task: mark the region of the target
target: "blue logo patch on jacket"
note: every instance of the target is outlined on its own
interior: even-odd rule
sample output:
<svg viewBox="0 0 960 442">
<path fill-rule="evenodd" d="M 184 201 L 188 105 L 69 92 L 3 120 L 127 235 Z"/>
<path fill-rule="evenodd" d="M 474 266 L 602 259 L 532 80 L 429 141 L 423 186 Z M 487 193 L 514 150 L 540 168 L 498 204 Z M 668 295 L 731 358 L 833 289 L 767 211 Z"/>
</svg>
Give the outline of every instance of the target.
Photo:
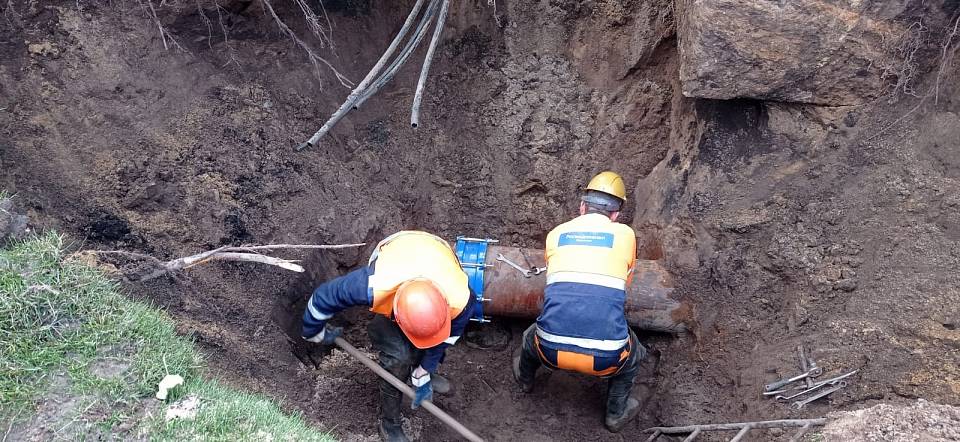
<svg viewBox="0 0 960 442">
<path fill-rule="evenodd" d="M 600 232 L 568 232 L 560 235 L 558 242 L 558 246 L 565 246 L 569 245 L 586 246 L 612 248 L 614 241 L 614 236 L 612 233 Z"/>
</svg>

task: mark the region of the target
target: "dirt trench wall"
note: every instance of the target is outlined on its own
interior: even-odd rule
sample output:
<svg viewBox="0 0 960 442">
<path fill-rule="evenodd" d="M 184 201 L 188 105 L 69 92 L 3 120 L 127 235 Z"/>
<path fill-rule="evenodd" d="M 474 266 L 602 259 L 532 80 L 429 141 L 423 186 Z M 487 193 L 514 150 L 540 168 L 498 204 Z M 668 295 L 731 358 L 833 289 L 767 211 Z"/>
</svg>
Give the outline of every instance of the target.
<svg viewBox="0 0 960 442">
<path fill-rule="evenodd" d="M 291 148 L 315 130 L 349 92 L 321 69 L 322 80 L 257 2 L 222 2 L 223 10 L 169 2 L 177 8 L 160 9 L 159 22 L 183 49 L 166 49 L 152 17 L 131 4 L 63 2 L 5 4 L 2 16 L 17 18 L 0 28 L 0 181 L 39 228 L 55 228 L 77 239 L 78 247 L 135 250 L 168 259 L 229 243 L 309 243 L 374 242 L 400 228 L 422 228 L 450 238 L 458 234 L 499 238 L 506 244 L 539 246 L 548 230 L 574 213 L 578 186 L 614 159 L 629 182 L 635 182 L 658 163 L 667 149 L 677 69 L 670 9 L 659 3 L 496 2 L 496 9 L 484 1 L 454 2 L 428 86 L 418 130 L 409 128 L 409 106 L 417 67 L 404 68 L 391 85 L 338 125 L 320 147 L 296 154 Z M 147 298 L 168 310 L 209 355 L 216 376 L 283 400 L 287 406 L 303 410 L 312 422 L 331 424 L 344 438 L 372 436 L 376 410 L 374 378 L 341 358 L 319 372 L 302 365 L 286 348 L 296 309 L 315 284 L 356 266 L 370 253 L 368 249 L 304 256 L 310 274 L 300 277 L 267 268 L 223 263 L 189 274 L 189 280 L 160 279 L 128 286 L 131 296 Z M 545 439 L 545 430 L 580 439 L 600 428 L 595 406 L 571 411 L 556 399 L 573 386 L 580 392 L 568 400 L 602 403 L 599 385 L 574 378 L 554 383 L 547 396 L 525 401 L 511 393 L 507 347 L 495 352 L 458 348 L 446 365 L 463 383 L 462 393 L 443 404 L 473 427 L 488 428 L 488 436 L 526 434 L 528 440 Z M 322 51 L 347 77 L 358 81 L 392 38 L 412 2 L 387 2 L 364 8 L 362 2 L 328 2 L 337 52 Z M 365 312 L 342 315 L 350 340 L 365 345 Z M 294 5 L 273 1 L 277 11 L 300 36 L 307 33 Z M 412 422 L 436 440 L 446 437 L 438 423 L 415 416 Z M 479 405 L 499 412 L 505 402 L 515 405 L 509 421 L 495 413 L 467 413 Z M 530 420 L 546 410 L 568 419 L 550 419 L 549 430 Z M 216 31 L 221 21 L 229 32 L 227 41 Z M 114 260 L 122 270 L 133 264 Z"/>
<path fill-rule="evenodd" d="M 184 6 L 164 11 L 159 20 L 184 49 L 165 50 L 154 21 L 137 8 L 69 1 L 57 3 L 12 2 L 20 24 L 0 29 L 0 181 L 39 228 L 58 228 L 92 247 L 129 249 L 171 258 L 228 243 L 375 241 L 401 228 L 422 228 L 452 239 L 457 234 L 495 237 L 510 245 L 538 247 L 549 229 L 573 215 L 578 187 L 597 170 L 615 168 L 633 189 L 624 217 L 641 235 L 641 257 L 664 260 L 676 277 L 679 293 L 696 304 L 700 324 L 694 335 L 679 338 L 643 337 L 662 357 L 651 408 L 624 436 L 636 438 L 642 426 L 820 415 L 825 407 L 797 413 L 755 397 L 758 384 L 794 370 L 793 345 L 804 343 L 826 368 L 863 370 L 855 386 L 832 400 L 833 408 L 914 396 L 955 404 L 960 394 L 956 369 L 957 315 L 956 199 L 958 103 L 955 64 L 943 73 L 937 100 L 899 120 L 917 101 L 901 94 L 868 105 L 830 107 L 747 100 L 715 101 L 684 97 L 680 92 L 679 57 L 671 2 L 603 1 L 455 2 L 434 64 L 417 131 L 409 127 L 409 107 L 418 70 L 410 65 L 380 94 L 340 123 L 318 148 L 296 153 L 291 148 L 313 132 L 349 92 L 321 68 L 322 81 L 257 2 L 225 2 L 218 18 L 230 32 L 226 41 L 205 24 L 218 11 Z M 163 305 L 209 353 L 216 375 L 281 399 L 349 439 L 372 436 L 376 385 L 371 376 L 342 357 L 332 359 L 318 372 L 299 363 L 287 350 L 286 335 L 296 333 L 295 315 L 312 285 L 355 267 L 367 257 L 370 248 L 304 256 L 309 274 L 297 278 L 281 271 L 234 264 L 212 265 L 185 282 L 167 279 L 132 285 L 130 292 Z M 458 345 L 445 364 L 464 388 L 442 405 L 493 440 L 608 439 L 599 427 L 602 387 L 590 380 L 556 375 L 540 396 L 520 397 L 511 390 L 508 348 L 485 352 Z M 337 51 L 322 50 L 349 79 L 360 80 L 398 28 L 411 2 L 328 2 Z M 351 340 L 364 345 L 365 311 L 341 316 Z M 278 13 L 302 36 L 307 32 L 294 5 L 273 1 Z M 428 440 L 445 439 L 439 424 L 414 416 L 409 423 Z M 931 30 L 926 53 L 936 53 L 936 34 Z M 943 19 L 957 11 L 929 6 Z M 929 73 L 918 90 L 931 86 Z"/>
</svg>

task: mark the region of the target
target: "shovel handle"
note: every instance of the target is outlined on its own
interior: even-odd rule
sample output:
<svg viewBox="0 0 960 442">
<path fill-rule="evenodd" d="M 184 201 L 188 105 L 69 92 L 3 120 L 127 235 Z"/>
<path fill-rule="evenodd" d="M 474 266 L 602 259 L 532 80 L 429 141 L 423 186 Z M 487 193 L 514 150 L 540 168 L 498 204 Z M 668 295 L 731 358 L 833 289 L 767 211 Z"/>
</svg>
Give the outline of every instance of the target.
<svg viewBox="0 0 960 442">
<path fill-rule="evenodd" d="M 415 397 L 415 392 L 402 381 L 397 378 L 362 353 L 352 345 L 341 337 L 336 337 L 335 344 L 339 347 L 389 383 L 411 399 Z M 426 400 L 421 403 L 421 406 L 466 439 L 472 442 L 484 442 L 484 440 L 464 426 L 431 402 Z"/>
</svg>

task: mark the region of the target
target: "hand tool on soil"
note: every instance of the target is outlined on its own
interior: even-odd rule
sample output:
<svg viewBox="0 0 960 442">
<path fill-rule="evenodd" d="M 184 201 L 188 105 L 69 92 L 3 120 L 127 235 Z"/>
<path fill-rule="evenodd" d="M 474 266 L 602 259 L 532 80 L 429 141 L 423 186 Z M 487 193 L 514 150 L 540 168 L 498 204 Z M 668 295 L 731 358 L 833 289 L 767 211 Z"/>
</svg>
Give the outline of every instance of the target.
<svg viewBox="0 0 960 442">
<path fill-rule="evenodd" d="M 848 384 L 844 381 L 839 381 L 838 384 L 828 389 L 821 391 L 814 395 L 809 398 L 802 400 L 793 402 L 792 407 L 799 410 L 801 409 L 809 403 L 829 395 L 838 390 L 843 388 Z"/>
<path fill-rule="evenodd" d="M 785 396 L 778 394 L 776 395 L 775 399 L 780 400 L 788 400 L 816 390 L 827 385 L 835 385 L 842 380 L 856 373 L 857 370 L 838 376 L 815 383 L 812 387 L 805 389 L 799 393 L 794 394 L 790 396 Z M 779 390 L 779 393 L 783 393 L 788 390 Z M 763 394 L 767 395 L 772 395 L 773 392 Z M 796 387 L 799 389 L 803 387 Z"/>
<path fill-rule="evenodd" d="M 810 377 L 815 377 L 820 375 L 823 371 L 821 367 L 817 367 L 809 370 L 796 376 L 786 379 L 778 381 L 765 385 L 764 390 L 768 392 L 772 391 L 777 390 L 791 383 Z"/>
<path fill-rule="evenodd" d="M 789 396 L 779 395 L 775 396 L 775 400 L 790 400 L 814 391 L 823 387 L 827 385 L 835 385 L 842 381 L 834 381 L 829 383 L 818 383 L 811 387 Z"/>
<path fill-rule="evenodd" d="M 379 376 L 387 381 L 405 395 L 411 399 L 415 397 L 415 392 L 402 381 L 398 379 L 362 353 L 348 342 L 339 336 L 335 341 L 336 345 L 370 369 Z M 422 401 L 421 406 L 466 439 L 475 442 L 483 442 L 483 439 L 461 424 L 430 401 Z"/>
</svg>

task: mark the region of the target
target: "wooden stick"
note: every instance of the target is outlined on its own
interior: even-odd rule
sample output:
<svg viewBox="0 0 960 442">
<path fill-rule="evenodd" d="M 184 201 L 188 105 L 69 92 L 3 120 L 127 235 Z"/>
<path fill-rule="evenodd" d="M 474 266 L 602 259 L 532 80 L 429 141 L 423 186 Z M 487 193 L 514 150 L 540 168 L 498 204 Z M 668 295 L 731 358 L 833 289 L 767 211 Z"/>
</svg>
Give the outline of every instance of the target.
<svg viewBox="0 0 960 442">
<path fill-rule="evenodd" d="M 815 419 L 795 419 L 764 421 L 721 424 L 693 425 L 677 427 L 653 427 L 643 430 L 644 434 L 658 431 L 663 434 L 669 434 L 690 433 L 698 429 L 703 431 L 724 430 L 739 430 L 748 425 L 754 428 L 801 427 L 806 425 L 817 426 L 824 425 L 826 421 L 825 417 Z"/>
<path fill-rule="evenodd" d="M 753 429 L 753 426 L 748 424 L 749 425 L 744 426 L 729 442 L 740 442 L 743 437 L 752 429 Z"/>
<path fill-rule="evenodd" d="M 685 438 L 683 442 L 691 442 L 695 440 L 703 430 L 701 428 L 697 428 L 692 432 Z"/>
<path fill-rule="evenodd" d="M 408 386 L 362 353 L 348 342 L 340 337 L 336 337 L 335 344 L 339 347 L 396 388 L 405 395 L 411 398 L 415 398 L 415 392 Z M 461 424 L 430 401 L 422 401 L 421 406 L 451 428 L 469 441 L 478 442 L 483 442 L 483 439 Z"/>
<path fill-rule="evenodd" d="M 800 442 L 801 439 L 806 432 L 811 428 L 811 425 L 812 424 L 808 423 L 803 426 L 791 437 L 790 442 Z"/>
</svg>

